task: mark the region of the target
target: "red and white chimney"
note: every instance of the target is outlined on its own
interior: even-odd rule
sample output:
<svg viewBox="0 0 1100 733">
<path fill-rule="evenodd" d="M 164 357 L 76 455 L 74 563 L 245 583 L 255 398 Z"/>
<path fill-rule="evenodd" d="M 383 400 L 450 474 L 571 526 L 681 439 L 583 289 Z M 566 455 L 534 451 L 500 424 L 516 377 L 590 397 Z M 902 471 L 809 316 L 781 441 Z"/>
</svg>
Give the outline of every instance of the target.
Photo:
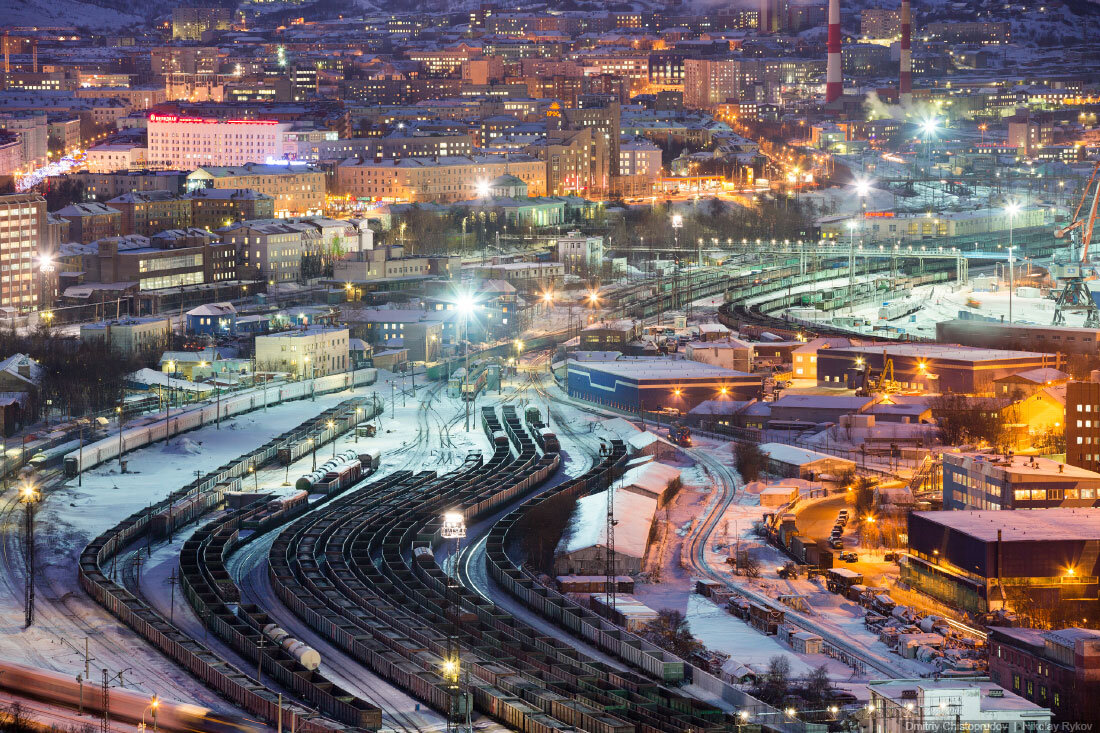
<svg viewBox="0 0 1100 733">
<path fill-rule="evenodd" d="M 827 56 L 826 85 L 826 103 L 831 103 L 836 101 L 842 96 L 843 90 L 842 71 L 840 11 L 839 0 L 829 0 Z"/>
<path fill-rule="evenodd" d="M 911 29 L 911 7 L 910 0 L 902 0 L 901 4 L 900 19 L 901 30 L 900 55 L 899 102 L 904 106 L 911 104 L 912 98 L 912 80 Z"/>
</svg>

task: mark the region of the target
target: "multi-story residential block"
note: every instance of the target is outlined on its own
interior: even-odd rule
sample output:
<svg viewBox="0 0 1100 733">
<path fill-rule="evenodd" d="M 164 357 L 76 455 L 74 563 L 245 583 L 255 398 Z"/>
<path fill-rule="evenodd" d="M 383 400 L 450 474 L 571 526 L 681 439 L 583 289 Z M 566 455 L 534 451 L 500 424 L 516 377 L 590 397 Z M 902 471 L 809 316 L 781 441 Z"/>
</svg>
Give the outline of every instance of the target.
<svg viewBox="0 0 1100 733">
<path fill-rule="evenodd" d="M 303 241 L 303 229 L 296 225 L 282 223 L 246 222 L 235 223 L 218 231 L 223 240 L 236 248 L 243 277 L 263 279 L 271 283 L 293 282 L 300 279 L 303 253 L 309 245 Z"/>
<path fill-rule="evenodd" d="M 431 272 L 431 263 L 429 257 L 406 257 L 402 246 L 389 246 L 359 251 L 351 256 L 334 262 L 333 279 L 338 282 L 361 283 L 383 280 L 396 280 L 427 277 Z"/>
<path fill-rule="evenodd" d="M 184 195 L 183 199 L 190 208 L 191 225 L 209 230 L 219 229 L 235 222 L 254 220 L 272 219 L 275 215 L 275 200 L 269 195 L 250 189 L 214 188 L 201 188 Z"/>
<path fill-rule="evenodd" d="M 120 233 L 121 223 L 121 212 L 103 203 L 93 202 L 71 204 L 53 213 L 57 216 L 69 221 L 69 237 L 71 241 L 87 244 L 100 239 L 116 236 Z"/>
<path fill-rule="evenodd" d="M 874 8 L 863 8 L 860 12 L 860 33 L 862 37 L 873 40 L 884 39 L 892 39 L 900 36 L 900 11 L 896 9 Z"/>
<path fill-rule="evenodd" d="M 126 193 L 153 191 L 167 191 L 178 194 L 183 193 L 188 172 L 184 171 L 156 171 L 144 170 L 134 171 L 123 170 L 114 172 L 96 173 L 81 171 L 67 174 L 64 178 L 60 177 L 50 178 L 51 182 L 55 184 L 63 180 L 69 180 L 82 186 L 85 199 L 105 201 Z"/>
<path fill-rule="evenodd" d="M 447 203 L 474 199 L 488 182 L 502 175 L 509 174 L 521 179 L 528 185 L 529 195 L 538 196 L 546 194 L 546 166 L 541 160 L 527 156 L 490 156 L 462 156 L 372 161 L 349 161 L 337 167 L 337 187 L 341 193 L 387 202 L 429 201 Z"/>
<path fill-rule="evenodd" d="M 578 231 L 573 231 L 557 239 L 557 258 L 564 266 L 567 273 L 584 275 L 598 271 L 603 262 L 604 248 L 604 240 L 602 236 L 596 235 L 585 235 Z"/>
<path fill-rule="evenodd" d="M 274 164 L 249 163 L 241 166 L 202 166 L 188 176 L 187 189 L 192 192 L 203 188 L 226 189 L 250 189 L 274 198 L 274 215 L 278 217 L 319 214 L 323 208 L 326 194 L 326 173 L 311 165 L 286 163 Z"/>
<path fill-rule="evenodd" d="M 255 340 L 255 357 L 257 369 L 290 373 L 301 378 L 309 378 L 344 372 L 349 369 L 349 332 L 347 328 L 329 328 L 318 326 L 311 326 L 305 328 L 258 336 Z"/>
<path fill-rule="evenodd" d="M 1071 465 L 1092 471 L 1100 472 L 1100 383 L 1092 381 L 1076 382 L 1066 384 L 1065 415 L 1066 459 Z"/>
<path fill-rule="evenodd" d="M 164 191 L 149 191 L 124 194 L 108 201 L 107 205 L 121 212 L 120 227 L 119 233 L 123 235 L 134 234 L 149 236 L 168 229 L 186 228 L 192 225 L 191 202 L 172 192 Z"/>
<path fill-rule="evenodd" d="M 139 142 L 121 142 L 119 143 L 106 143 L 89 148 L 86 152 L 86 167 L 88 172 L 95 173 L 109 173 L 119 171 L 141 170 L 147 166 L 148 149 L 145 143 Z"/>
<path fill-rule="evenodd" d="M 80 338 L 85 341 L 103 341 L 109 349 L 124 357 L 143 356 L 157 356 L 165 350 L 171 348 L 173 331 L 171 319 L 163 317 L 151 317 L 147 318 L 130 318 L 122 320 L 82 324 L 80 328 Z"/>
<path fill-rule="evenodd" d="M 639 138 L 623 140 L 619 147 L 619 174 L 614 184 L 620 194 L 624 196 L 646 196 L 654 193 L 662 172 L 662 149 L 651 141 Z"/>
<path fill-rule="evenodd" d="M 45 165 L 48 159 L 49 143 L 49 127 L 48 118 L 45 112 L 25 111 L 15 111 L 11 112 L 0 112 L 0 130 L 6 130 L 16 133 L 19 137 L 22 150 L 23 168 L 28 170 Z"/>
<path fill-rule="evenodd" d="M 177 40 L 194 41 L 201 41 L 212 32 L 225 31 L 231 28 L 233 11 L 229 8 L 223 7 L 177 7 L 172 9 L 172 37 Z"/>
<path fill-rule="evenodd" d="M 3 271 L 0 275 L 0 306 L 25 310 L 33 308 L 39 303 L 41 293 L 38 284 L 41 276 L 36 260 L 44 234 L 46 215 L 46 203 L 43 197 L 35 193 L 27 194 L 0 195 L 0 256 L 4 261 Z"/>
</svg>

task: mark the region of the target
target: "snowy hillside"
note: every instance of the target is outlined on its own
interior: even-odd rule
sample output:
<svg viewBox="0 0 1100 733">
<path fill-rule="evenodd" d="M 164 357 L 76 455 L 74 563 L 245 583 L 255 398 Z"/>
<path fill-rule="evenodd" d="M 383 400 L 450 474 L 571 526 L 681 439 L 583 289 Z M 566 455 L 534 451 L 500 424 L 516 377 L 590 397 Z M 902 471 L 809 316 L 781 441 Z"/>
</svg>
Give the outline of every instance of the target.
<svg viewBox="0 0 1100 733">
<path fill-rule="evenodd" d="M 5 0 L 1 23 L 5 25 L 20 26 L 38 26 L 87 27 L 93 29 L 115 29 L 122 30 L 132 25 L 142 23 L 143 18 L 132 12 L 127 12 L 133 5 L 127 0 L 115 3 L 116 7 L 110 7 L 110 0 L 106 0 L 103 5 L 89 3 L 78 0 Z"/>
</svg>

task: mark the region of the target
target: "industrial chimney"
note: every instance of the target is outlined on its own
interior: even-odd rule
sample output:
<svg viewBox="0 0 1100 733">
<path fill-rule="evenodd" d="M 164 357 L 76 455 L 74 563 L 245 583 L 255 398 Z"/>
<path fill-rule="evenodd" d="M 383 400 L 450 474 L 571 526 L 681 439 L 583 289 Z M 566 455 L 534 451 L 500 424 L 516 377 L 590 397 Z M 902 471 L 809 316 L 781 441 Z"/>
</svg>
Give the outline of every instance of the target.
<svg viewBox="0 0 1100 733">
<path fill-rule="evenodd" d="M 828 27 L 826 85 L 826 103 L 833 103 L 841 97 L 843 92 L 841 46 L 840 5 L 838 0 L 829 0 Z"/>
<path fill-rule="evenodd" d="M 912 99 L 912 84 L 911 79 L 912 73 L 911 38 L 911 7 L 910 0 L 902 0 L 900 23 L 901 27 L 900 58 L 899 101 L 902 106 L 910 106 Z"/>
</svg>

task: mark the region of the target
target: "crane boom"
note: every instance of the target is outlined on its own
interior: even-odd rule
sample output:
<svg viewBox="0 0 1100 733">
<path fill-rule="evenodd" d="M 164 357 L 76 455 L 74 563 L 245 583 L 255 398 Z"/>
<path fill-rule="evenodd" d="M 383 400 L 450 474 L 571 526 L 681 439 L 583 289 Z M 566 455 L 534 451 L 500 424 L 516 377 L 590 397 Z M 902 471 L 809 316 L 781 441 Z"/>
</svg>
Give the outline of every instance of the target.
<svg viewBox="0 0 1100 733">
<path fill-rule="evenodd" d="M 1100 161 L 1094 167 L 1075 210 L 1072 219 L 1066 226 L 1056 229 L 1054 233 L 1059 239 L 1073 232 L 1075 241 L 1079 236 L 1081 248 L 1079 264 L 1075 272 L 1062 279 L 1065 284 L 1056 298 L 1053 325 L 1066 325 L 1065 312 L 1076 312 L 1084 314 L 1084 326 L 1091 328 L 1100 327 L 1100 310 L 1095 299 L 1086 284 L 1084 270 L 1088 263 L 1089 251 L 1095 227 L 1098 209 L 1100 205 Z"/>
</svg>

